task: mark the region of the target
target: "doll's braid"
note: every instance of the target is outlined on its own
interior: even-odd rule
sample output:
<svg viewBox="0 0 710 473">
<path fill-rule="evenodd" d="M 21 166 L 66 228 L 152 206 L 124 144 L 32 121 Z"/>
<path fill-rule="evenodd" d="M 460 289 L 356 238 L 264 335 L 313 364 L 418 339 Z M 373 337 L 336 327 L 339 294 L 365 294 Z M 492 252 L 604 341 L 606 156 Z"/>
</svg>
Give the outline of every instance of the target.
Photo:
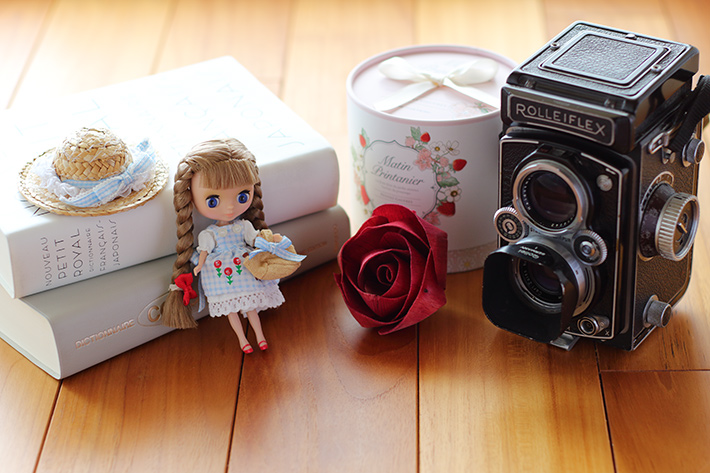
<svg viewBox="0 0 710 473">
<path fill-rule="evenodd" d="M 259 182 L 254 185 L 254 195 L 252 204 L 248 210 L 244 213 L 243 217 L 252 223 L 256 230 L 268 229 L 268 226 L 264 220 L 264 216 L 262 196 L 261 183 Z"/>
<path fill-rule="evenodd" d="M 264 208 L 262 197 L 261 181 L 258 177 L 259 172 L 255 157 L 242 143 L 235 139 L 227 139 L 224 144 L 228 147 L 229 160 L 240 160 L 249 161 L 255 172 L 256 182 L 254 183 L 253 198 L 251 206 L 243 213 L 242 218 L 251 222 L 256 230 L 268 229 L 268 225 L 265 223 Z"/>
<path fill-rule="evenodd" d="M 173 266 L 171 282 L 174 284 L 176 277 L 191 271 L 190 258 L 193 252 L 193 221 L 192 216 L 193 206 L 190 185 L 194 172 L 189 159 L 185 159 L 179 164 L 175 179 L 173 200 L 176 213 L 177 236 L 178 240 L 176 246 L 177 258 Z M 183 304 L 183 295 L 182 291 L 171 290 L 162 308 L 162 323 L 167 326 L 175 328 L 193 328 L 197 326 L 192 314 L 191 306 Z"/>
</svg>

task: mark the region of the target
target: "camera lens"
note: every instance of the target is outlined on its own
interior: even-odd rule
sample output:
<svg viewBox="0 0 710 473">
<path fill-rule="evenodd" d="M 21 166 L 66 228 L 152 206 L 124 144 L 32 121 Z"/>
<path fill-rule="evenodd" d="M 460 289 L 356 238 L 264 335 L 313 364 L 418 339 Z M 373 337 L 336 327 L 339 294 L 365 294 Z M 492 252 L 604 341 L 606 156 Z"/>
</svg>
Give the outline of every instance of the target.
<svg viewBox="0 0 710 473">
<path fill-rule="evenodd" d="M 512 270 L 516 278 L 516 283 L 518 288 L 524 297 L 538 308 L 544 312 L 555 311 L 559 311 L 562 298 L 562 286 L 558 277 L 555 273 L 552 268 L 524 260 L 516 259 L 512 263 L 518 266 Z"/>
<path fill-rule="evenodd" d="M 598 286 L 597 276 L 591 268 L 580 263 L 566 246 L 555 240 L 539 235 L 532 235 L 512 244 L 503 246 L 489 255 L 484 263 L 483 286 L 483 308 L 487 317 L 497 326 L 532 339 L 548 343 L 556 339 L 569 328 L 573 316 L 579 315 L 589 307 L 595 297 Z"/>
<path fill-rule="evenodd" d="M 580 225 L 589 209 L 587 194 L 580 178 L 564 164 L 547 159 L 532 160 L 517 173 L 513 189 L 513 203 L 516 209 L 533 224 L 540 229 L 556 233 L 575 228 Z"/>
<path fill-rule="evenodd" d="M 565 227 L 573 221 L 577 213 L 577 201 L 574 193 L 568 184 L 560 177 L 552 173 L 543 171 L 530 174 L 523 184 L 522 201 L 527 211 L 533 219 L 544 224 L 549 227 Z"/>
</svg>

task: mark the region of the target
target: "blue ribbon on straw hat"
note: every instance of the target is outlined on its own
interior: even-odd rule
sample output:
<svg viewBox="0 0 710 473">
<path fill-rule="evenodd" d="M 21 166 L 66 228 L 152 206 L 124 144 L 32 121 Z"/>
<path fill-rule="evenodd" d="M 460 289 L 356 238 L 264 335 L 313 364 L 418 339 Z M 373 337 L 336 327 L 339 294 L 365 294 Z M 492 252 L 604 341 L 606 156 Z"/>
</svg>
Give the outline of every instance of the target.
<svg viewBox="0 0 710 473">
<path fill-rule="evenodd" d="M 64 140 L 60 146 L 49 150 L 27 163 L 20 173 L 19 190 L 30 203 L 56 214 L 84 216 L 109 215 L 143 205 L 158 194 L 167 182 L 167 168 L 148 139 L 143 140 L 131 149 L 111 131 L 106 129 L 85 127 L 78 130 Z"/>
</svg>

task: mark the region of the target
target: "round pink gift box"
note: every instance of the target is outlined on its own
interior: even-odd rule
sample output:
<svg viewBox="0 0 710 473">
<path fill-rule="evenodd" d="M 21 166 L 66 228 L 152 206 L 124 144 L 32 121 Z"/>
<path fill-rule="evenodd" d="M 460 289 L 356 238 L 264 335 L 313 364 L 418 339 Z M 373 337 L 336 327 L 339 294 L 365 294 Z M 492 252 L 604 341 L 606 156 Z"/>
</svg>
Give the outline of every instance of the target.
<svg viewBox="0 0 710 473">
<path fill-rule="evenodd" d="M 382 203 L 397 203 L 412 209 L 421 217 L 448 232 L 448 272 L 461 272 L 481 267 L 487 254 L 496 248 L 496 234 L 492 218 L 498 204 L 498 138 L 502 128 L 499 112 L 501 87 L 516 64 L 511 60 L 490 51 L 466 46 L 430 45 L 392 50 L 365 60 L 352 71 L 347 79 L 348 123 L 357 199 L 368 214 Z M 488 63 L 490 80 L 463 86 L 458 83 L 446 82 L 399 106 L 402 90 L 418 80 L 388 78 L 378 69 L 382 62 L 395 57 L 400 67 L 441 77 L 461 69 L 473 62 Z M 413 87 L 427 87 L 425 80 Z"/>
</svg>

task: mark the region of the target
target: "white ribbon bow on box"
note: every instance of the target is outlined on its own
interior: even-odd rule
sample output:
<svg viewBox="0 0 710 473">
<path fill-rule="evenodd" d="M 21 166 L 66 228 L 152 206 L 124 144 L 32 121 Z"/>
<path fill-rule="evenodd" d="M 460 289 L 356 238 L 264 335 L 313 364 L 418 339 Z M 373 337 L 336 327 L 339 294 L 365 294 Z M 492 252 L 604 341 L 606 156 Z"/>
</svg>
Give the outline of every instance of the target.
<svg viewBox="0 0 710 473">
<path fill-rule="evenodd" d="M 404 59 L 396 56 L 382 62 L 378 68 L 380 72 L 390 79 L 414 82 L 391 96 L 377 102 L 373 106 L 377 111 L 388 112 L 400 107 L 412 101 L 431 90 L 443 86 L 448 87 L 496 109 L 500 108 L 500 98 L 496 97 L 472 87 L 472 85 L 489 81 L 494 77 L 499 66 L 494 60 L 486 58 L 479 58 L 461 65 L 446 74 L 438 74 L 418 69 Z"/>
</svg>

